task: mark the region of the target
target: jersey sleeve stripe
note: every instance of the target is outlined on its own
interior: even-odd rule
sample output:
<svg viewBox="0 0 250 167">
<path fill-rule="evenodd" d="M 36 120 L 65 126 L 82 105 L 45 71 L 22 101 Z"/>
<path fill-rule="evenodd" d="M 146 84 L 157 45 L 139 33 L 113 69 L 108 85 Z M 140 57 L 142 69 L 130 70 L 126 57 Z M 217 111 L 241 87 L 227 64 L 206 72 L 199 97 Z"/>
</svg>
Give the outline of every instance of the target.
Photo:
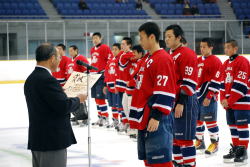
<svg viewBox="0 0 250 167">
<path fill-rule="evenodd" d="M 232 89 L 237 90 L 237 91 L 242 92 L 243 95 L 247 93 L 248 89 L 248 87 L 247 86 L 237 82 L 234 82 L 232 88 Z"/>
<path fill-rule="evenodd" d="M 235 89 L 231 89 L 231 91 L 241 95 L 242 96 L 244 96 L 244 92 L 243 94 L 242 92 Z"/>
</svg>

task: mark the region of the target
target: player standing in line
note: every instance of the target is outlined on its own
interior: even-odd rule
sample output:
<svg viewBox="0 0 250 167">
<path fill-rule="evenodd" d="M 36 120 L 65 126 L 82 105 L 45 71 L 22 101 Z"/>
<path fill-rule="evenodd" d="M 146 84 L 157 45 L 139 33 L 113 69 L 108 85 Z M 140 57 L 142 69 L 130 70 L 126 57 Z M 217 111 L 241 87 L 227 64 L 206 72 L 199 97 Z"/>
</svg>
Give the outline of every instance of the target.
<svg viewBox="0 0 250 167">
<path fill-rule="evenodd" d="M 99 71 L 91 70 L 92 73 L 98 73 L 103 75 L 99 78 L 99 79 L 94 85 L 91 89 L 91 97 L 95 99 L 96 104 L 98 113 L 98 118 L 97 122 L 91 124 L 94 125 L 105 126 L 105 127 L 109 125 L 109 116 L 105 99 L 106 98 L 104 92 L 103 94 L 103 89 L 105 85 L 104 80 L 104 73 L 108 60 L 112 58 L 112 53 L 108 45 L 102 44 L 102 37 L 101 33 L 97 32 L 95 32 L 92 36 L 92 40 L 94 47 L 92 47 L 90 51 L 91 57 L 91 65 L 99 69 L 97 70 Z"/>
<path fill-rule="evenodd" d="M 125 95 L 126 91 L 128 91 L 132 90 L 131 88 L 127 87 L 127 83 L 130 79 L 130 75 L 129 71 L 131 66 L 131 58 L 135 57 L 131 49 L 132 47 L 132 39 L 128 37 L 124 37 L 121 43 L 121 50 L 124 51 L 120 53 L 118 61 L 118 75 L 116 81 L 116 88 L 119 93 L 120 100 L 119 101 L 119 102 L 122 106 L 123 110 L 120 112 L 121 122 L 119 125 L 117 130 L 120 132 L 126 132 L 127 128 L 129 127 L 128 120 L 128 96 Z"/>
<path fill-rule="evenodd" d="M 177 166 L 192 167 L 196 167 L 196 152 L 195 147 L 193 141 L 195 138 L 196 127 L 198 108 L 198 101 L 195 92 L 197 84 L 198 65 L 197 64 L 197 56 L 194 51 L 182 45 L 182 38 L 184 37 L 184 33 L 182 29 L 179 25 L 171 25 L 166 28 L 165 33 L 165 40 L 167 45 L 170 49 L 170 53 L 173 59 L 175 64 L 176 82 L 177 89 L 176 98 L 176 105 L 174 109 L 174 139 L 173 148 L 174 164 Z"/>
<path fill-rule="evenodd" d="M 174 71 L 174 64 L 172 59 L 168 53 L 159 47 L 160 30 L 156 23 L 148 22 L 143 24 L 139 27 L 140 45 L 149 52 L 142 63 L 137 76 L 136 87 L 133 94 L 129 120 L 131 128 L 138 129 L 138 156 L 140 160 L 144 160 L 145 166 L 156 167 L 172 167 L 172 148 L 173 136 L 172 132 L 173 118 L 171 111 L 174 105 L 175 97 L 175 91 L 176 83 Z"/>
<path fill-rule="evenodd" d="M 224 162 L 247 163 L 247 151 L 249 140 L 249 132 L 248 125 L 250 122 L 250 93 L 249 86 L 250 68 L 249 61 L 244 57 L 237 54 L 238 50 L 238 43 L 234 40 L 230 40 L 225 43 L 224 50 L 226 55 L 230 58 L 224 62 L 223 67 L 221 72 L 222 78 L 221 91 L 220 98 L 222 106 L 226 109 L 227 124 L 228 124 L 230 129 L 232 140 L 231 148 L 228 154 L 223 156 Z"/>
<path fill-rule="evenodd" d="M 65 52 L 66 50 L 66 48 L 64 44 L 59 44 L 55 47 L 58 49 L 59 54 L 61 58 L 60 64 L 59 65 L 55 73 L 54 71 L 52 74 L 59 82 L 61 86 L 64 86 L 65 82 L 66 84 L 67 78 L 67 67 L 68 63 L 70 60 L 70 58 L 66 56 Z"/>
<path fill-rule="evenodd" d="M 129 118 L 129 116 L 131 104 L 132 98 L 136 84 L 136 78 L 140 68 L 141 64 L 143 60 L 144 52 L 143 48 L 139 45 L 136 45 L 132 47 L 132 50 L 134 55 L 135 56 L 130 59 L 131 63 L 129 69 L 129 78 L 127 84 L 127 88 L 125 92 L 124 96 L 127 96 L 127 101 L 124 100 L 123 103 L 123 107 L 124 105 L 126 109 L 123 110 L 128 112 L 127 113 L 126 115 L 128 120 Z M 131 139 L 132 138 L 136 139 L 137 137 L 137 130 L 133 129 L 130 128 L 130 126 L 127 130 L 127 135 L 129 135 Z"/>
<path fill-rule="evenodd" d="M 113 58 L 109 60 L 105 69 L 104 76 L 104 81 L 106 84 L 106 85 L 103 90 L 103 92 L 107 97 L 110 108 L 111 106 L 112 112 L 112 120 L 113 120 L 112 124 L 108 125 L 108 128 L 112 128 L 113 127 L 117 128 L 119 123 L 119 115 L 118 108 L 119 108 L 118 104 L 118 100 L 119 96 L 115 88 L 115 84 L 117 76 L 118 68 L 117 64 L 118 60 L 118 58 L 117 56 L 121 50 L 121 47 L 119 43 L 115 43 L 112 47 Z"/>
<path fill-rule="evenodd" d="M 220 90 L 220 71 L 222 64 L 219 58 L 212 54 L 213 47 L 214 45 L 212 39 L 208 38 L 203 38 L 200 43 L 200 50 L 202 56 L 198 58 L 198 78 L 197 95 L 199 103 L 199 109 L 197 125 L 196 132 L 196 139 L 195 144 L 196 150 L 204 151 L 205 149 L 205 154 L 209 155 L 214 153 L 218 151 L 219 129 L 217 123 L 217 106 L 218 94 Z M 205 122 L 210 135 L 211 143 L 207 149 L 206 148 L 204 140 L 204 135 L 205 127 L 204 122 Z"/>
<path fill-rule="evenodd" d="M 79 50 L 77 46 L 75 45 L 73 45 L 69 47 L 69 54 L 71 58 L 68 62 L 67 69 L 67 79 L 69 78 L 73 71 L 80 72 L 86 72 L 86 67 L 79 65 L 76 62 L 79 60 L 84 62 L 88 64 L 90 64 L 89 63 L 86 57 L 80 54 L 79 55 Z M 85 101 L 84 103 L 81 103 L 78 111 L 73 113 L 71 113 L 75 116 L 70 120 L 74 123 L 73 124 L 77 125 L 79 124 L 78 120 L 83 120 L 83 124 L 82 122 L 81 126 L 86 126 L 87 124 L 87 109 Z"/>
</svg>

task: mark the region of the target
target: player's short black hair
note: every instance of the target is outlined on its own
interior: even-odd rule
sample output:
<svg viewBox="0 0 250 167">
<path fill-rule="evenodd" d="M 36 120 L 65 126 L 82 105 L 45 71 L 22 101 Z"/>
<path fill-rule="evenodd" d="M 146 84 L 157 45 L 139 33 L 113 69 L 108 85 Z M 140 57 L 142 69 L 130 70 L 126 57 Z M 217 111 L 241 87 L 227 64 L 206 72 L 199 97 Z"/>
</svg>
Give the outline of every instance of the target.
<svg viewBox="0 0 250 167">
<path fill-rule="evenodd" d="M 38 62 L 42 61 L 46 61 L 50 59 L 52 56 L 57 54 L 57 51 L 54 45 L 50 43 L 45 43 L 41 44 L 41 45 L 37 47 L 35 54 L 36 54 L 36 61 Z"/>
<path fill-rule="evenodd" d="M 164 33 L 165 32 L 169 30 L 173 30 L 173 34 L 174 34 L 176 38 L 179 37 L 181 37 L 181 43 L 183 43 L 184 33 L 183 29 L 178 25 L 176 24 L 174 24 L 169 26 L 165 29 Z"/>
<path fill-rule="evenodd" d="M 138 53 L 142 53 L 143 56 L 144 54 L 144 49 L 140 46 L 142 45 L 137 45 L 133 46 L 132 50 L 134 50 L 138 52 Z"/>
<path fill-rule="evenodd" d="M 123 40 L 125 40 L 127 44 L 127 45 L 131 45 L 132 48 L 132 39 L 129 37 L 124 37 Z"/>
<path fill-rule="evenodd" d="M 148 36 L 150 36 L 152 34 L 155 36 L 156 42 L 159 42 L 160 36 L 160 29 L 158 25 L 156 23 L 152 22 L 147 22 L 143 24 L 139 27 L 138 31 L 140 32 L 144 31 L 147 35 Z"/>
<path fill-rule="evenodd" d="M 102 36 L 100 32 L 94 32 L 92 36 L 92 37 L 95 36 L 99 36 L 97 37 L 102 38 Z"/>
<path fill-rule="evenodd" d="M 159 40 L 160 49 L 161 48 L 163 48 L 165 50 L 167 48 L 166 44 L 164 40 Z"/>
<path fill-rule="evenodd" d="M 56 45 L 59 47 L 63 47 L 61 48 L 65 51 L 66 50 L 66 46 L 65 45 L 60 43 L 61 44 Z"/>
<path fill-rule="evenodd" d="M 212 39 L 213 38 L 204 38 L 200 41 L 206 43 L 207 43 L 208 47 L 214 47 L 214 43 Z"/>
<path fill-rule="evenodd" d="M 181 43 L 185 45 L 187 44 L 187 41 L 185 37 L 182 37 Z"/>
<path fill-rule="evenodd" d="M 225 44 L 231 44 L 231 46 L 235 48 L 236 47 L 238 47 L 238 42 L 236 40 L 232 39 L 227 41 L 226 40 Z"/>
<path fill-rule="evenodd" d="M 114 46 L 118 48 L 120 50 L 121 50 L 121 46 L 120 43 L 115 43 L 111 46 Z"/>
<path fill-rule="evenodd" d="M 77 46 L 76 45 L 72 45 L 68 48 L 73 48 L 73 50 L 77 51 L 77 54 L 79 50 Z"/>
</svg>

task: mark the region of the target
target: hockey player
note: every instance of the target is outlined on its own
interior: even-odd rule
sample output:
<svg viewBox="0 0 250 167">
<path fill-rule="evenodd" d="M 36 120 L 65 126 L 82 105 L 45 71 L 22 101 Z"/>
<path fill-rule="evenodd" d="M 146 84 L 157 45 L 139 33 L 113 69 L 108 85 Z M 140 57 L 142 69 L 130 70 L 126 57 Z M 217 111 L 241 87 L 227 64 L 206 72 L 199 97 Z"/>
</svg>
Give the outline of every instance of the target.
<svg viewBox="0 0 250 167">
<path fill-rule="evenodd" d="M 121 123 L 119 125 L 117 130 L 120 132 L 122 132 L 126 131 L 129 126 L 128 121 L 128 96 L 124 93 L 129 92 L 131 92 L 132 88 L 128 87 L 127 84 L 127 83 L 130 79 L 130 75 L 129 71 L 131 66 L 132 61 L 131 60 L 134 56 L 134 55 L 131 49 L 132 47 L 132 39 L 128 37 L 124 37 L 121 43 L 121 47 L 122 51 L 119 56 L 118 63 L 118 75 L 116 81 L 116 88 L 119 93 L 120 100 L 119 101 L 122 105 L 123 110 L 122 110 L 120 114 L 121 119 Z"/>
<path fill-rule="evenodd" d="M 148 22 L 139 27 L 140 44 L 144 49 L 149 51 L 141 65 L 136 82 L 136 88 L 133 94 L 130 115 L 130 124 L 131 128 L 138 129 L 138 156 L 140 160 L 144 160 L 145 166 L 156 167 L 172 167 L 172 124 L 173 118 L 171 112 L 175 98 L 175 85 L 174 64 L 172 59 L 167 52 L 160 48 L 159 44 L 160 30 L 156 23 Z"/>
<path fill-rule="evenodd" d="M 94 85 L 91 89 L 91 97 L 95 99 L 96 104 L 98 113 L 98 118 L 97 122 L 91 124 L 94 125 L 105 126 L 105 127 L 109 125 L 109 115 L 107 109 L 107 105 L 105 99 L 106 98 L 103 92 L 103 89 L 105 85 L 104 82 L 104 77 L 103 73 L 104 73 L 108 60 L 112 58 L 112 53 L 108 45 L 102 44 L 102 37 L 101 33 L 97 32 L 95 32 L 92 36 L 92 40 L 94 47 L 92 47 L 90 51 L 91 57 L 91 65 L 99 69 L 98 70 L 98 71 L 93 70 L 90 72 L 95 73 L 103 74 Z"/>
<path fill-rule="evenodd" d="M 249 61 L 244 57 L 237 54 L 238 48 L 238 43 L 234 40 L 230 40 L 225 43 L 224 50 L 226 55 L 230 58 L 224 62 L 223 67 L 221 72 L 222 78 L 222 84 L 220 98 L 222 106 L 226 109 L 227 124 L 229 125 L 230 130 L 233 144 L 230 146 L 232 147 L 229 152 L 229 154 L 223 156 L 224 162 L 247 163 L 247 151 L 249 140 L 249 132 L 248 125 L 250 122 L 250 98 L 249 100 L 250 95 L 249 84 L 250 68 Z"/>
<path fill-rule="evenodd" d="M 106 84 L 105 88 L 104 86 L 103 92 L 107 97 L 109 105 L 110 106 L 112 110 L 112 114 L 113 118 L 112 117 L 113 123 L 109 125 L 108 124 L 108 128 L 112 128 L 113 127 L 117 128 L 119 123 L 119 116 L 118 107 L 119 109 L 118 101 L 119 97 L 118 93 L 115 88 L 115 84 L 117 76 L 118 66 L 118 58 L 117 56 L 121 50 L 121 47 L 119 43 L 115 43 L 112 47 L 113 58 L 109 60 L 105 69 L 104 76 L 104 81 Z"/>
<path fill-rule="evenodd" d="M 67 79 L 69 78 L 73 71 L 78 72 L 86 72 L 86 67 L 79 65 L 76 63 L 78 59 L 79 60 L 82 61 L 88 64 L 89 64 L 87 58 L 80 54 L 79 55 L 79 50 L 77 46 L 75 45 L 73 45 L 69 47 L 69 54 L 71 58 L 72 59 L 68 62 L 67 71 Z M 71 120 L 73 123 L 74 124 L 78 125 L 79 124 L 78 120 L 83 120 L 83 124 L 80 125 L 83 126 L 87 125 L 87 119 L 88 117 L 87 112 L 86 103 L 81 103 L 78 111 L 73 113 L 74 116 Z"/>
<path fill-rule="evenodd" d="M 176 166 L 182 165 L 186 167 L 195 167 L 196 152 L 195 147 L 193 143 L 193 139 L 195 139 L 196 123 L 197 119 L 198 105 L 198 101 L 195 92 L 197 84 L 197 75 L 198 71 L 197 60 L 197 56 L 194 51 L 182 45 L 182 38 L 184 37 L 184 33 L 182 29 L 179 25 L 171 25 L 166 28 L 165 33 L 165 40 L 167 45 L 170 49 L 170 53 L 173 59 L 175 64 L 176 82 L 177 89 L 176 98 L 176 102 L 174 110 L 174 137 L 173 150 L 174 162 Z"/>
<path fill-rule="evenodd" d="M 80 54 L 79 55 L 79 50 L 77 46 L 75 45 L 71 45 L 69 48 L 69 54 L 71 58 L 71 60 L 68 64 L 67 74 L 67 78 L 69 78 L 73 71 L 80 72 L 86 72 L 86 67 L 79 65 L 76 63 L 78 59 L 79 60 L 84 62 L 88 64 L 89 64 L 89 63 L 86 57 Z"/>
<path fill-rule="evenodd" d="M 208 38 L 203 38 L 200 43 L 200 50 L 202 56 L 198 58 L 198 78 L 197 95 L 199 103 L 199 109 L 197 125 L 196 132 L 196 139 L 195 144 L 196 150 L 205 151 L 205 154 L 209 155 L 214 153 L 218 151 L 218 144 L 219 138 L 218 134 L 219 130 L 217 123 L 217 103 L 218 95 L 220 88 L 220 69 L 222 64 L 219 58 L 212 54 L 213 47 L 213 43 L 212 39 Z M 206 150 L 205 149 L 204 134 L 205 128 L 204 121 L 205 123 L 210 135 L 211 144 L 209 146 Z"/>
<path fill-rule="evenodd" d="M 128 113 L 126 115 L 129 120 L 129 116 L 131 104 L 132 98 L 136 84 L 136 81 L 137 75 L 141 66 L 143 60 L 144 52 L 143 48 L 139 45 L 136 45 L 132 47 L 132 50 L 135 56 L 130 59 L 131 63 L 130 67 L 129 68 L 129 73 L 130 75 L 127 84 L 127 90 L 124 92 L 127 92 L 123 95 L 127 96 L 127 101 L 123 101 L 123 106 L 126 106 L 127 108 L 123 110 L 126 111 L 127 109 Z M 131 129 L 130 126 L 127 130 L 127 135 L 131 136 L 129 137 L 135 139 L 137 138 L 137 130 L 133 129 Z"/>
<path fill-rule="evenodd" d="M 65 86 L 63 85 L 65 84 L 67 80 L 66 81 L 67 75 L 67 67 L 68 63 L 70 60 L 70 58 L 65 55 L 65 52 L 66 48 L 64 44 L 58 44 L 56 48 L 58 49 L 60 57 L 61 57 L 61 60 L 56 72 L 53 72 L 52 74 L 59 82 L 61 86 Z"/>
</svg>

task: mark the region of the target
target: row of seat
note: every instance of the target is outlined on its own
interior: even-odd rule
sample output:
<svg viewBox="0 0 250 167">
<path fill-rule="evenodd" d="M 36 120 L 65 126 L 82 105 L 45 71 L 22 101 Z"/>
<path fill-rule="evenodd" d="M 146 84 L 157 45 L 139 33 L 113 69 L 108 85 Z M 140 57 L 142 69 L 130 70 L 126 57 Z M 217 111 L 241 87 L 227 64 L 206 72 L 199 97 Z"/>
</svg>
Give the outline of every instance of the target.
<svg viewBox="0 0 250 167">
<path fill-rule="evenodd" d="M 183 10 L 178 9 L 180 10 L 167 9 L 169 10 L 161 10 L 158 12 L 157 13 L 161 15 L 183 15 Z M 205 9 L 207 10 L 200 10 L 200 15 L 214 15 L 218 16 L 216 15 L 221 15 L 220 11 L 216 11 L 209 9 Z"/>
<path fill-rule="evenodd" d="M 5 3 L 3 2 L 12 3 L 16 3 L 17 2 L 24 3 L 37 2 L 37 0 L 0 0 L 0 4 L 1 2 Z"/>
<path fill-rule="evenodd" d="M 45 15 L 45 13 L 42 9 L 38 10 L 33 10 L 35 9 L 31 10 L 16 10 L 4 9 L 6 10 L 0 9 L 0 15 Z"/>
<path fill-rule="evenodd" d="M 116 16 L 114 15 L 147 15 L 145 11 L 143 10 L 115 10 L 117 9 L 113 10 L 74 10 L 70 9 L 72 10 L 66 10 L 64 9 L 60 11 L 60 14 L 65 15 L 95 15 L 112 16 L 112 15 Z"/>
<path fill-rule="evenodd" d="M 116 3 L 115 0 L 85 0 L 86 3 Z M 75 3 L 79 3 L 80 0 L 55 0 L 51 1 L 55 4 L 56 3 L 61 3 L 59 2 L 65 3 L 70 2 Z M 127 3 L 134 3 L 137 1 L 133 0 L 127 0 L 126 4 Z"/>
<path fill-rule="evenodd" d="M 131 3 L 123 4 L 125 3 L 120 4 L 114 3 L 115 4 L 111 3 L 100 3 L 102 4 L 95 3 L 91 3 L 86 5 L 91 9 L 114 9 L 112 8 L 120 9 L 118 8 L 123 9 L 135 9 L 135 4 Z M 77 3 L 60 3 L 62 2 L 58 3 L 54 6 L 58 9 L 78 9 L 79 7 Z"/>
<path fill-rule="evenodd" d="M 181 15 L 165 15 L 160 18 L 167 19 L 205 19 L 209 18 L 213 19 L 216 18 L 220 18 L 220 16 L 216 15 L 208 15 L 210 16 L 204 15 L 193 15 L 189 16 Z"/>
<path fill-rule="evenodd" d="M 248 1 L 243 0 L 239 1 L 234 0 L 233 2 L 232 0 L 232 7 L 237 19 L 242 20 L 246 19 L 250 19 L 250 2 Z"/>
<path fill-rule="evenodd" d="M 119 16 L 121 17 L 115 16 L 110 17 L 104 16 L 84 16 L 68 17 L 64 16 L 61 18 L 66 19 L 130 19 L 128 20 L 135 19 L 141 19 L 139 20 L 144 19 L 150 19 L 150 17 L 148 16 Z"/>
<path fill-rule="evenodd" d="M 1 3 L 0 1 L 0 9 L 39 9 L 41 8 L 39 3 L 36 2 L 32 3 Z"/>
</svg>

